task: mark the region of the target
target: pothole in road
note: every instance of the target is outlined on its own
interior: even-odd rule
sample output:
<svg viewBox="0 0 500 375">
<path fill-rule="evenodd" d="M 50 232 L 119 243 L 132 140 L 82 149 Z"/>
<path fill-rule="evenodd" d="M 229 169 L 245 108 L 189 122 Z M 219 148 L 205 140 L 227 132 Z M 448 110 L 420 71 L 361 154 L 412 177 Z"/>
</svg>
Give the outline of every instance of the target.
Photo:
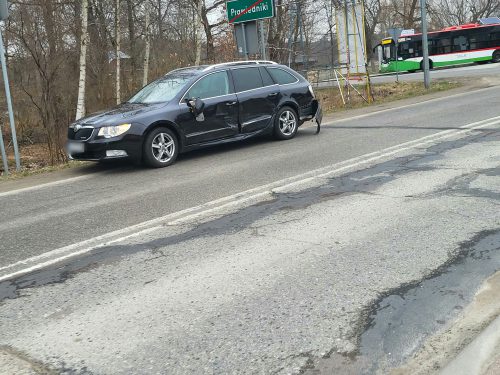
<svg viewBox="0 0 500 375">
<path fill-rule="evenodd" d="M 303 372 L 306 374 L 330 374 L 334 373 L 351 374 L 372 374 L 385 373 L 404 364 L 421 346 L 428 338 L 441 329 L 450 321 L 457 317 L 461 311 L 471 302 L 476 292 L 485 279 L 500 270 L 500 229 L 480 232 L 471 240 L 461 245 L 452 261 L 442 266 L 423 281 L 403 286 L 384 295 L 366 315 L 368 322 L 359 339 L 359 349 L 355 356 L 348 357 L 334 353 L 329 358 L 315 359 L 313 368 Z"/>
</svg>

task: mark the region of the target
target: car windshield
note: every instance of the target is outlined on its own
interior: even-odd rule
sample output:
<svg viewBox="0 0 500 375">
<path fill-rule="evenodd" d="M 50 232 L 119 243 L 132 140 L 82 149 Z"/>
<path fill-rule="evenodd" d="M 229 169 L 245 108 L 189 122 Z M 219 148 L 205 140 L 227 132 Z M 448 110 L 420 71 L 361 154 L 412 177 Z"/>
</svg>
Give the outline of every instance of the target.
<svg viewBox="0 0 500 375">
<path fill-rule="evenodd" d="M 142 103 L 147 104 L 165 102 L 172 100 L 177 95 L 187 82 L 197 75 L 196 72 L 191 71 L 189 72 L 176 72 L 170 73 L 144 87 L 127 102 L 132 103 Z"/>
</svg>

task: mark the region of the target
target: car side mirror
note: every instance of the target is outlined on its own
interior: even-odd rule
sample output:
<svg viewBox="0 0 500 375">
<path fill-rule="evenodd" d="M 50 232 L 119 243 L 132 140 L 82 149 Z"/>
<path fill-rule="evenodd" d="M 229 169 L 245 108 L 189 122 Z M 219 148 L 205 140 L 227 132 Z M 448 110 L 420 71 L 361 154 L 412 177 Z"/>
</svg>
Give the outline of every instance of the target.
<svg viewBox="0 0 500 375">
<path fill-rule="evenodd" d="M 205 104 L 202 99 L 198 98 L 194 98 L 196 99 L 192 99 L 186 100 L 188 107 L 190 107 L 190 108 L 192 112 L 195 116 L 198 116 L 203 113 L 205 106 Z"/>
<path fill-rule="evenodd" d="M 205 104 L 202 99 L 198 98 L 194 98 L 196 99 L 186 99 L 186 102 L 188 106 L 198 122 L 202 122 L 205 121 L 205 117 L 203 112 L 205 107 Z"/>
</svg>

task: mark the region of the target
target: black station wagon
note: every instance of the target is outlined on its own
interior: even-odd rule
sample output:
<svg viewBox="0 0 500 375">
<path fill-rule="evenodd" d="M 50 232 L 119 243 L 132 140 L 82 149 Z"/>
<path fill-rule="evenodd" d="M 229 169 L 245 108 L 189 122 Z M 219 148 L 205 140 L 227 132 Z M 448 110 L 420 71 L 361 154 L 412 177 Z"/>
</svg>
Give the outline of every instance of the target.
<svg viewBox="0 0 500 375">
<path fill-rule="evenodd" d="M 309 83 L 300 75 L 287 67 L 272 62 L 249 61 L 183 68 L 175 70 L 144 87 L 128 101 L 112 109 L 91 115 L 69 125 L 67 151 L 71 159 L 100 161 L 108 159 L 127 158 L 156 167 L 163 167 L 172 164 L 180 153 L 203 147 L 241 140 L 267 133 L 280 140 L 292 139 L 296 134 L 299 126 L 309 120 L 316 120 L 319 129 L 322 118 L 321 108 Z"/>
</svg>

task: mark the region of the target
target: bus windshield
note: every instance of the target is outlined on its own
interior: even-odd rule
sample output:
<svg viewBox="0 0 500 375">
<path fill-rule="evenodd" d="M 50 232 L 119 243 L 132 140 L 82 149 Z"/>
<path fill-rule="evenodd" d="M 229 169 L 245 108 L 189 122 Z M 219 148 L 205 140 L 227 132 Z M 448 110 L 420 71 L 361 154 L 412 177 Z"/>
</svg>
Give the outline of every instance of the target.
<svg viewBox="0 0 500 375">
<path fill-rule="evenodd" d="M 387 62 L 396 59 L 395 52 L 395 46 L 393 41 L 391 40 L 384 40 L 382 43 L 382 55 L 383 61 Z"/>
</svg>

